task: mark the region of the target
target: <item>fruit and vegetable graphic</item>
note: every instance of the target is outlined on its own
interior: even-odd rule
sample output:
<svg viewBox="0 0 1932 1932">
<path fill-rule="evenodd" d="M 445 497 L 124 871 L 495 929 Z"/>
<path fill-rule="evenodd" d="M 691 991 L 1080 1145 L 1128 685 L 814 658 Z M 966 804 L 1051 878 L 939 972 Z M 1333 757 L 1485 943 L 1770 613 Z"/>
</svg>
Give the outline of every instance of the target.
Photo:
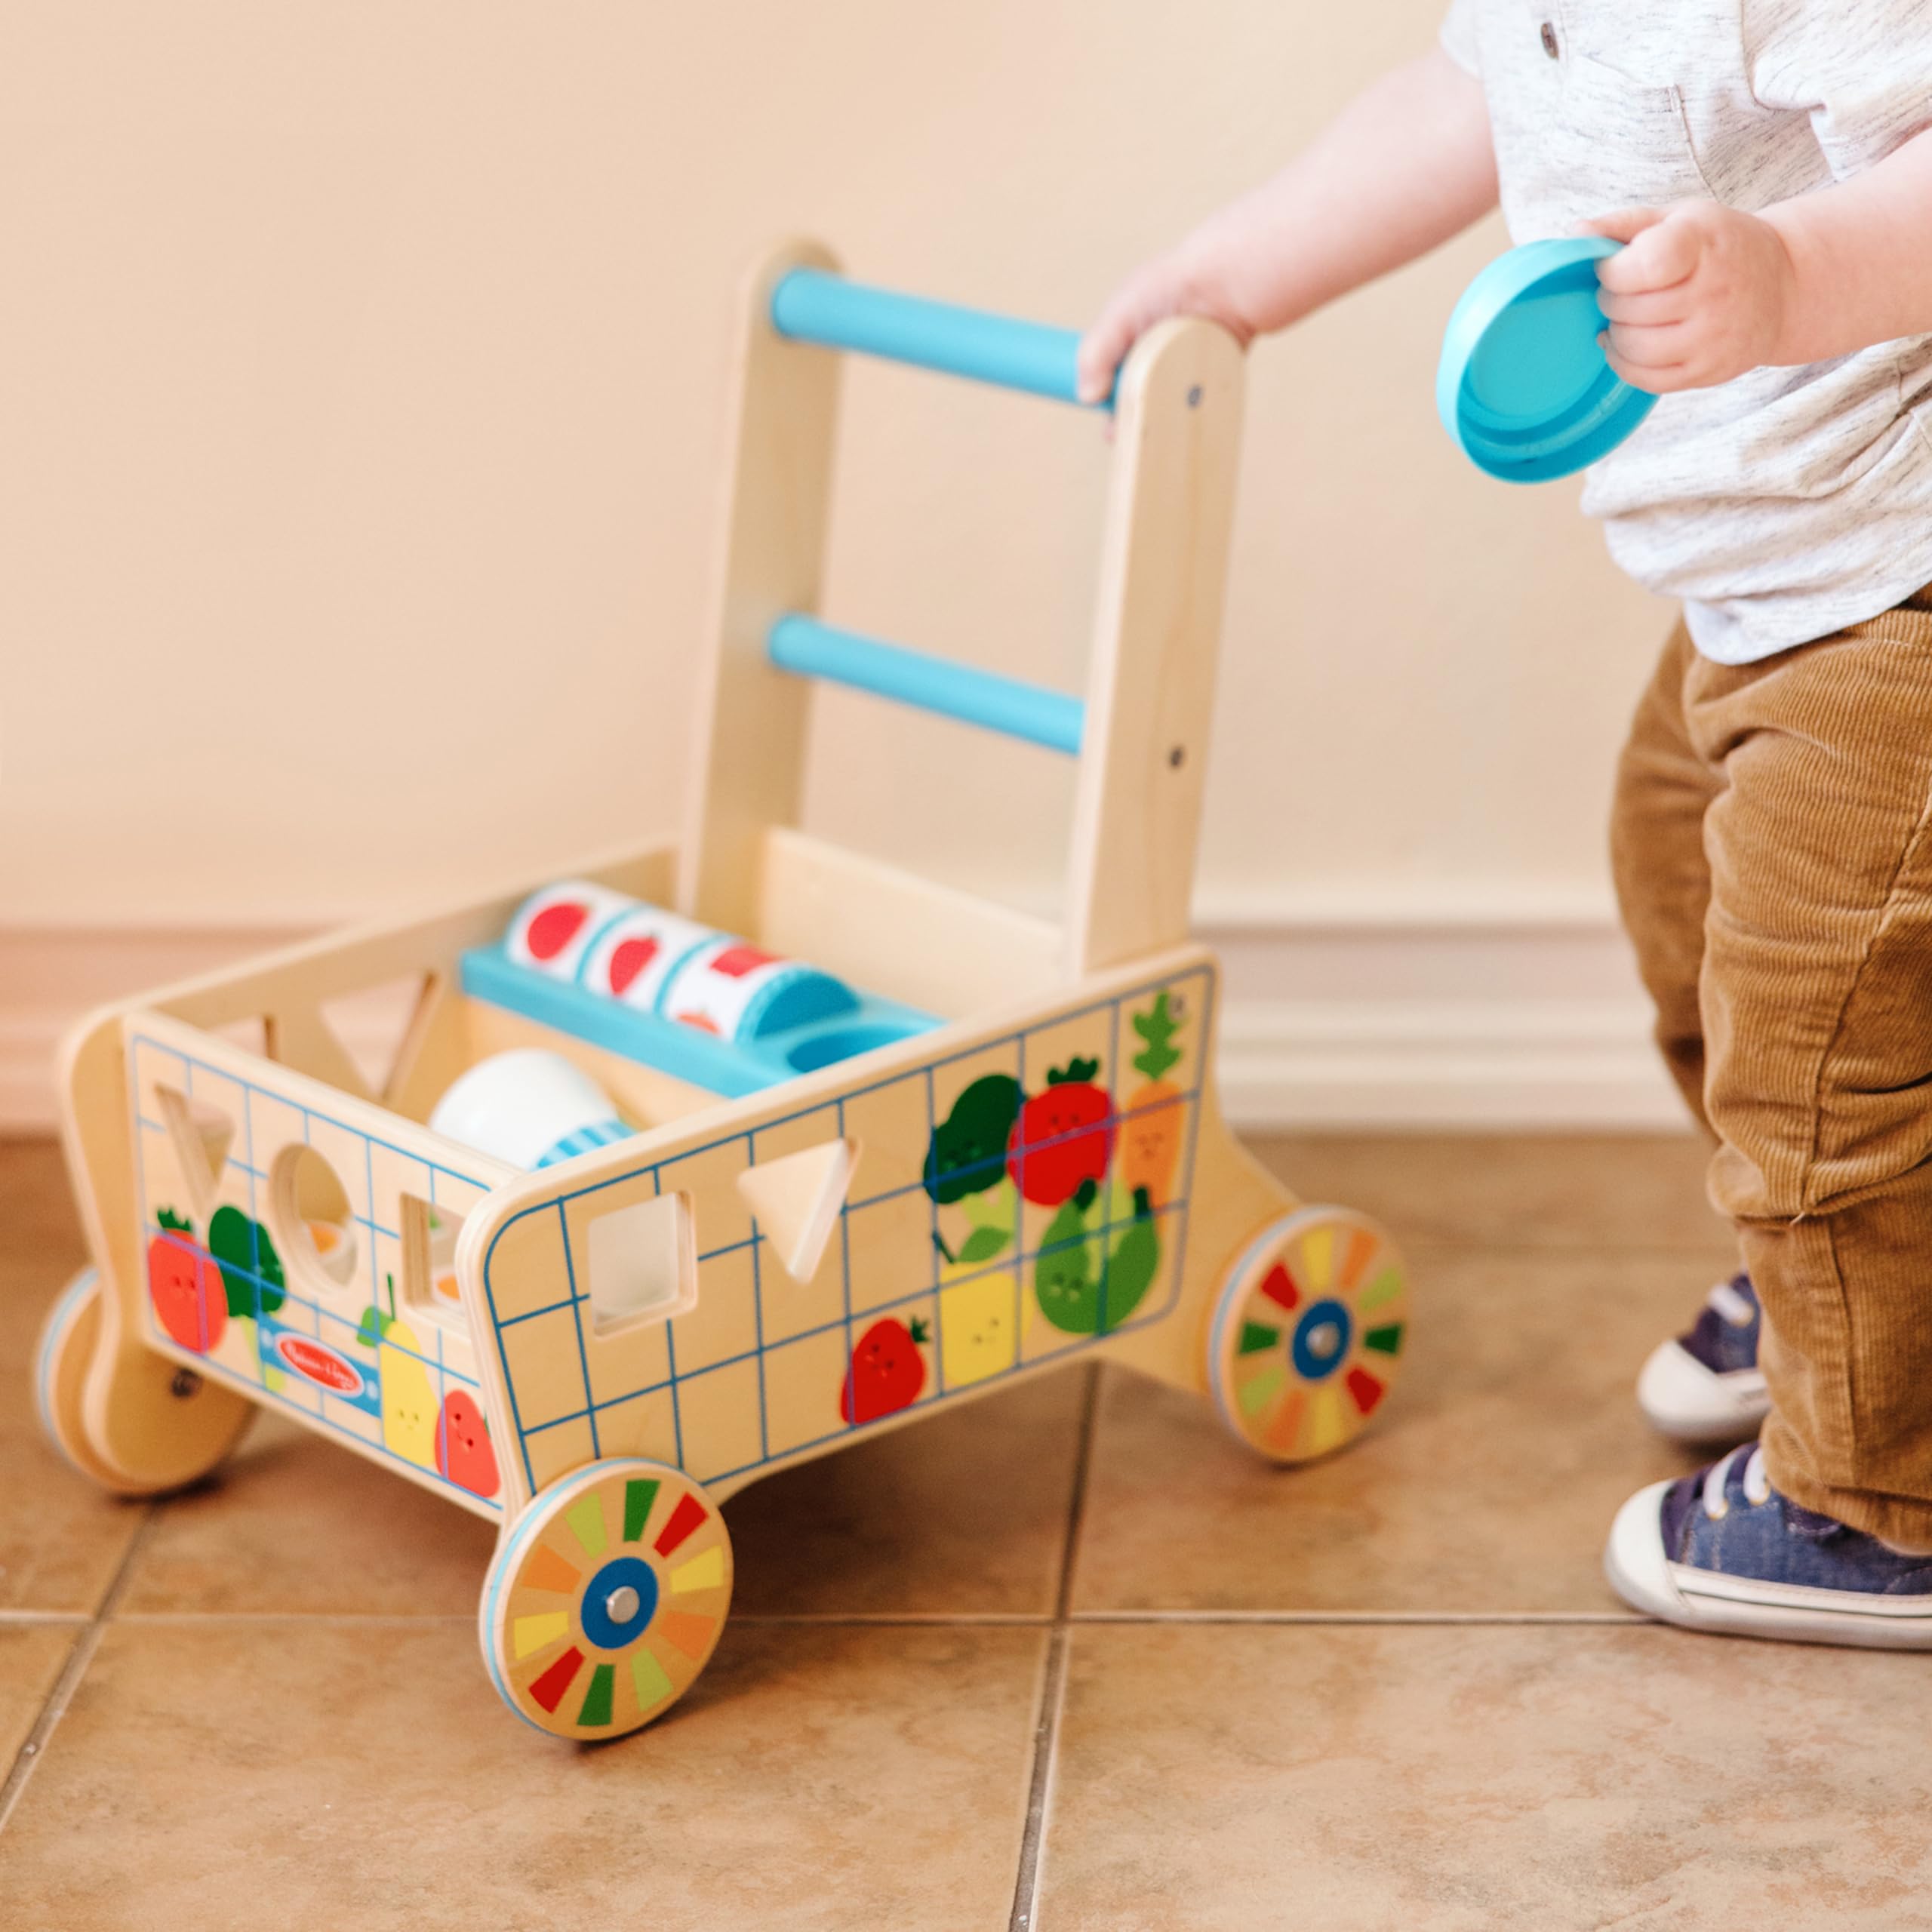
<svg viewBox="0 0 1932 1932">
<path fill-rule="evenodd" d="M 394 1276 L 385 1275 L 389 1310 L 372 1305 L 364 1311 L 357 1337 L 365 1346 L 376 1346 L 383 1442 L 392 1453 L 423 1469 L 438 1471 L 440 1411 L 420 1352 L 422 1345 L 414 1331 L 395 1314 Z"/>
<path fill-rule="evenodd" d="M 1088 1214 L 1072 1198 L 1061 1204 L 1042 1238 L 1035 1266 L 1035 1294 L 1042 1314 L 1053 1326 L 1069 1334 L 1106 1334 L 1121 1325 L 1137 1308 L 1155 1278 L 1161 1256 L 1157 1224 L 1146 1189 L 1136 1191 L 1130 1208 L 1114 1190 L 1115 1224 L 1125 1223 L 1109 1254 L 1103 1229 L 1089 1232 Z"/>
<path fill-rule="evenodd" d="M 940 1269 L 940 1324 L 946 1383 L 949 1389 L 969 1384 L 1011 1370 L 1016 1360 L 1015 1318 L 1019 1305 L 1019 1281 L 1008 1268 L 989 1272 L 963 1267 Z M 955 1273 L 966 1278 L 949 1279 Z"/>
<path fill-rule="evenodd" d="M 488 1497 L 496 1494 L 500 1483 L 499 1472 L 485 1418 L 474 1397 L 465 1389 L 452 1389 L 446 1395 L 435 1431 L 436 1469 L 445 1479 L 478 1495 Z"/>
<path fill-rule="evenodd" d="M 930 1140 L 924 1168 L 924 1186 L 937 1204 L 950 1204 L 992 1189 L 1005 1177 L 1006 1155 L 1025 1097 L 1017 1081 L 1004 1074 L 992 1074 L 974 1080 L 957 1097 L 946 1121 L 936 1128 Z"/>
<path fill-rule="evenodd" d="M 1146 1078 L 1124 1103 L 1121 1138 L 1121 1180 L 1131 1196 L 1145 1192 L 1152 1208 L 1158 1210 L 1168 1201 L 1180 1150 L 1184 1115 L 1182 1090 L 1164 1077 L 1181 1057 L 1171 1041 L 1183 1016 L 1178 1004 L 1164 989 L 1157 994 L 1149 1011 L 1131 1015 L 1131 1025 L 1145 1046 L 1131 1063 Z"/>
<path fill-rule="evenodd" d="M 271 1390 L 280 1390 L 286 1378 L 261 1347 L 258 1317 L 274 1315 L 285 1303 L 285 1275 L 281 1259 L 268 1229 L 232 1204 L 217 1208 L 209 1223 L 208 1247 L 218 1266 L 225 1287 L 227 1312 L 247 1338 L 250 1357 L 259 1364 L 264 1385 Z"/>
<path fill-rule="evenodd" d="M 924 1321 L 915 1318 L 909 1325 L 889 1316 L 876 1321 L 864 1332 L 854 1347 L 841 1395 L 840 1413 L 844 1421 L 855 1426 L 910 1406 L 918 1397 L 926 1380 L 926 1364 L 921 1349 L 931 1333 Z"/>
<path fill-rule="evenodd" d="M 534 959 L 546 962 L 558 956 L 579 934 L 589 915 L 588 906 L 574 901 L 561 901 L 543 908 L 529 923 L 524 940 Z"/>
<path fill-rule="evenodd" d="M 196 1241 L 192 1222 L 163 1207 L 158 1215 L 161 1231 L 150 1241 L 146 1257 L 150 1297 L 163 1329 L 177 1345 L 205 1354 L 220 1343 L 229 1314 L 222 1272 L 213 1257 Z"/>
<path fill-rule="evenodd" d="M 421 1345 L 414 1331 L 398 1318 L 386 1324 L 378 1350 L 383 1440 L 391 1451 L 425 1469 L 436 1469 L 438 1404 L 426 1371 L 417 1353 Z"/>
<path fill-rule="evenodd" d="M 1109 1096 L 1093 1082 L 1100 1069 L 1097 1060 L 1075 1058 L 1064 1068 L 1050 1071 L 1046 1090 L 1026 1100 L 1013 1131 L 1007 1164 L 1009 1174 L 1025 1200 L 1038 1205 L 1057 1207 L 1085 1191 L 1088 1201 L 1107 1172 L 1113 1146 L 1114 1130 Z"/>
<path fill-rule="evenodd" d="M 924 1172 L 924 1189 L 937 1208 L 959 1208 L 970 1225 L 965 1234 L 936 1226 L 934 1239 L 942 1257 L 940 1324 L 949 1385 L 998 1372 L 1015 1360 L 1008 1272 L 983 1272 L 1014 1240 L 1021 1200 L 1053 1213 L 1034 1233 L 1034 1298 L 1047 1321 L 1069 1334 L 1106 1334 L 1124 1322 L 1143 1302 L 1160 1269 L 1160 1212 L 1171 1201 L 1182 1152 L 1186 1094 L 1168 1076 L 1182 1057 L 1175 1038 L 1186 1017 L 1180 1000 L 1164 989 L 1130 1019 L 1141 1047 L 1131 1063 L 1143 1078 L 1117 1118 L 1096 1057 L 1074 1057 L 1048 1073 L 1044 1089 L 1029 1097 L 1010 1075 L 985 1075 L 963 1089 L 929 1142 Z"/>
<path fill-rule="evenodd" d="M 228 1313 L 233 1318 L 252 1321 L 260 1314 L 272 1314 L 283 1306 L 286 1281 L 281 1260 L 267 1228 L 232 1205 L 224 1205 L 216 1211 L 210 1222 L 208 1247 L 219 1268 L 225 1286 Z"/>
</svg>

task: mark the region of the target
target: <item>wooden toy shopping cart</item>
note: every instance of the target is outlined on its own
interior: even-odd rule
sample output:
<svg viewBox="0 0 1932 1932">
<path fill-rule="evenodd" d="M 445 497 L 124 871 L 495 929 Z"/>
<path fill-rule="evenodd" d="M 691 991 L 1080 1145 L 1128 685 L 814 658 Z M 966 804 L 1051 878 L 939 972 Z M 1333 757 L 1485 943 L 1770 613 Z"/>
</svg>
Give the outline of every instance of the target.
<svg viewBox="0 0 1932 1932">
<path fill-rule="evenodd" d="M 79 1469 L 122 1493 L 168 1491 L 210 1470 L 258 1405 L 278 1408 L 500 1524 L 479 1612 L 483 1655 L 504 1701 L 534 1727 L 569 1740 L 611 1737 L 654 1718 L 690 1687 L 717 1642 L 733 1586 L 724 1500 L 755 1477 L 1071 1361 L 1100 1358 L 1207 1395 L 1236 1438 L 1283 1463 L 1338 1448 L 1377 1411 L 1399 1362 L 1406 1319 L 1403 1264 L 1374 1224 L 1346 1209 L 1300 1206 L 1235 1143 L 1214 1097 L 1217 964 L 1186 935 L 1241 402 L 1242 358 L 1213 325 L 1169 321 L 1141 340 L 1121 371 L 1094 648 L 1084 701 L 833 629 L 816 614 L 841 355 L 860 351 L 1073 401 L 1072 335 L 854 285 L 817 246 L 792 246 L 755 279 L 741 340 L 722 576 L 688 834 L 433 915 L 328 939 L 93 1014 L 70 1037 L 63 1063 L 65 1145 L 95 1265 L 69 1287 L 43 1332 L 38 1392 L 48 1435 Z M 1078 758 L 1069 904 L 1052 924 L 808 836 L 797 825 L 812 681 L 829 678 Z M 531 1172 L 488 1158 L 426 1124 L 440 1094 L 485 1057 L 539 1045 L 600 1081 L 635 1133 Z M 704 955 L 728 977 L 808 961 L 818 1002 L 728 1038 L 706 1012 L 631 1003 L 641 952 L 595 952 L 594 909 L 653 906 L 738 939 Z M 328 1020 L 335 1002 L 405 977 L 414 1014 L 387 1078 L 367 1084 Z"/>
</svg>

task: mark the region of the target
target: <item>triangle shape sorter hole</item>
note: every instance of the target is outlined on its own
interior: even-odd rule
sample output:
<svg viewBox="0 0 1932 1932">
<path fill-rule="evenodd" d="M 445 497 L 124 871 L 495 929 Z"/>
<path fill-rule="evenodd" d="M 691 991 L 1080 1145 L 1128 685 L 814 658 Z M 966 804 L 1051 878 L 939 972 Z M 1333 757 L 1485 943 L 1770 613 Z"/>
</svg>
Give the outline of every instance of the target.
<svg viewBox="0 0 1932 1932">
<path fill-rule="evenodd" d="M 855 1143 L 843 1138 L 755 1164 L 738 1174 L 737 1185 L 786 1272 L 796 1282 L 808 1282 L 815 1276 L 850 1187 L 859 1152 Z"/>
<path fill-rule="evenodd" d="M 235 1135 L 235 1122 L 226 1114 L 208 1103 L 191 1100 L 174 1088 L 162 1084 L 155 1089 L 166 1128 L 172 1141 L 194 1219 L 205 1228 L 217 1201 L 220 1182 Z"/>
<path fill-rule="evenodd" d="M 418 973 L 405 975 L 318 1002 L 320 1017 L 365 1084 L 370 1094 L 380 1099 L 389 1091 L 405 1054 L 414 1041 L 436 989 L 435 976 Z"/>
</svg>

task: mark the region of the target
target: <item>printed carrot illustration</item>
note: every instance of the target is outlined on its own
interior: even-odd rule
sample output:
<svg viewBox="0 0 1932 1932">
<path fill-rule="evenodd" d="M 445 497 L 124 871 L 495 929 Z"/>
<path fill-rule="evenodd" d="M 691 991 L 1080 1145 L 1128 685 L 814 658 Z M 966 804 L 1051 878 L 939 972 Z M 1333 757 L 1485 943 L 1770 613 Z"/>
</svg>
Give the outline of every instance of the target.
<svg viewBox="0 0 1932 1932">
<path fill-rule="evenodd" d="M 1144 1191 L 1152 1208 L 1158 1210 L 1169 1198 L 1179 1155 L 1185 1111 L 1181 1090 L 1164 1077 L 1181 1057 L 1171 1041 L 1180 1025 L 1167 991 L 1162 990 L 1148 1012 L 1132 1015 L 1131 1025 L 1146 1045 L 1131 1063 L 1146 1078 L 1125 1102 L 1121 1181 L 1131 1195 Z"/>
</svg>

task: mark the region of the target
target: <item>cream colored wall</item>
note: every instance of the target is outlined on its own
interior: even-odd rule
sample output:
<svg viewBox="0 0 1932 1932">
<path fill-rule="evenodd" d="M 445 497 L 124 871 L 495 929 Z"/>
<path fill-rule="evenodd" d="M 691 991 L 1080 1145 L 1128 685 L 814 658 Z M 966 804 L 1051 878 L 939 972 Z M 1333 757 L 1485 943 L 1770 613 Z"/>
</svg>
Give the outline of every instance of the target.
<svg viewBox="0 0 1932 1932">
<path fill-rule="evenodd" d="M 1071 324 L 1088 315 L 1118 272 L 1286 155 L 1358 82 L 1429 38 L 1441 0 L 1342 9 L 1302 0 L 737 0 L 725 4 L 118 4 L 8 10 L 0 115 L 0 922 L 272 922 L 404 904 L 666 824 L 681 798 L 692 665 L 711 561 L 732 292 L 740 264 L 787 230 L 822 233 L 868 277 Z M 1454 294 L 1502 238 L 1491 228 L 1257 352 L 1207 834 L 1207 879 L 1221 902 L 1404 907 L 1591 903 L 1601 891 L 1601 823 L 1613 748 L 1663 614 L 1616 577 L 1565 485 L 1521 493 L 1483 481 L 1452 452 L 1432 414 L 1433 357 Z M 1069 685 L 1080 678 L 1106 449 L 1090 417 L 885 369 L 854 370 L 827 613 L 857 626 Z M 1051 759 L 832 694 L 822 706 L 814 822 L 875 849 L 1037 895 L 1058 866 L 1069 784 Z"/>
</svg>

